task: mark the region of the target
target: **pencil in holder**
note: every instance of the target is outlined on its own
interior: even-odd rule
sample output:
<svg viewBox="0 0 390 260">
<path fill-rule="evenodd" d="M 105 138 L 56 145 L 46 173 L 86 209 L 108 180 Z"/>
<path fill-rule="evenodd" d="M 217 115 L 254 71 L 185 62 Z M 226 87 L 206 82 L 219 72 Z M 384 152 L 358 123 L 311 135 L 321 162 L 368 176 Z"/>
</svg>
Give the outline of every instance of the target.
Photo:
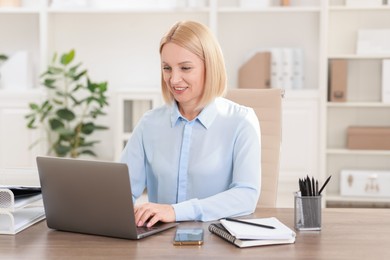
<svg viewBox="0 0 390 260">
<path fill-rule="evenodd" d="M 321 203 L 322 195 L 316 196 L 301 196 L 300 193 L 295 193 L 294 212 L 294 217 L 295 229 L 302 231 L 317 231 L 321 230 L 321 216 L 322 210 Z"/>
</svg>

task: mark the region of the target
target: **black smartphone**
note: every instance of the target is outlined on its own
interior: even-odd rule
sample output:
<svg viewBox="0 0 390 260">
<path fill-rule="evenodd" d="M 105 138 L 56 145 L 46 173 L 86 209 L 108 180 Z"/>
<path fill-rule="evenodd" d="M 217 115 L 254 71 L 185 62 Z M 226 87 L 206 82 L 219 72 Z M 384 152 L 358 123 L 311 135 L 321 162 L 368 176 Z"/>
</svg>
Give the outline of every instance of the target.
<svg viewBox="0 0 390 260">
<path fill-rule="evenodd" d="M 173 244 L 176 245 L 202 245 L 203 243 L 204 232 L 202 228 L 177 228 L 174 239 Z"/>
</svg>

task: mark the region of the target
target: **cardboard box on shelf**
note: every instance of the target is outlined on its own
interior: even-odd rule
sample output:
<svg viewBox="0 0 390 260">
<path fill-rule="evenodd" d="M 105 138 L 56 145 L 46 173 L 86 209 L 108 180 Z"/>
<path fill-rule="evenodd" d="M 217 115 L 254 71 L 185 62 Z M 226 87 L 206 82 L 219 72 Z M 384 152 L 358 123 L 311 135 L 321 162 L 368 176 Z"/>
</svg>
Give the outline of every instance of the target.
<svg viewBox="0 0 390 260">
<path fill-rule="evenodd" d="M 21 1 L 19 0 L 0 0 L 0 7 L 20 7 L 21 5 Z"/>
<path fill-rule="evenodd" d="M 270 88 L 271 68 L 271 52 L 258 52 L 249 59 L 248 61 L 243 64 L 239 70 L 239 88 Z"/>
<path fill-rule="evenodd" d="M 350 149 L 375 150 L 390 150 L 390 127 L 364 127 L 352 126 L 347 128 L 347 148 Z"/>
<path fill-rule="evenodd" d="M 345 102 L 347 99 L 347 85 L 348 65 L 348 61 L 344 59 L 332 59 L 329 63 L 330 68 L 329 69 L 329 78 L 330 76 L 329 85 L 329 95 L 328 100 L 331 102 Z"/>
</svg>

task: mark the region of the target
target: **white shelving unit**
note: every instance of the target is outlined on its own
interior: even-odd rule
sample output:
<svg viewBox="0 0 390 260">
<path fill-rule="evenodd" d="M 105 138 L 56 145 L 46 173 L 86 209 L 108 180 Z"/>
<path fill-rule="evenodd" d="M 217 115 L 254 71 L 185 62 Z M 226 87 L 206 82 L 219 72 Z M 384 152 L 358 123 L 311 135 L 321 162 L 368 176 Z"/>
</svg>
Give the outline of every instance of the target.
<svg viewBox="0 0 390 260">
<path fill-rule="evenodd" d="M 371 206 L 390 207 L 390 198 L 380 198 L 346 197 L 340 196 L 340 187 L 339 174 L 342 169 L 381 169 L 386 170 L 390 169 L 389 155 L 390 151 L 354 150 L 346 149 L 346 131 L 348 126 L 390 126 L 390 105 L 381 102 L 381 63 L 383 59 L 390 59 L 390 54 L 380 55 L 356 55 L 357 33 L 359 29 L 390 29 L 390 6 L 368 7 L 346 7 L 342 1 L 330 1 L 328 13 L 328 59 L 345 59 L 348 63 L 348 74 L 347 101 L 338 103 L 330 102 L 326 103 L 326 143 L 325 156 L 326 160 L 325 173 L 334 175 L 329 185 L 326 198 L 328 206 Z"/>
<path fill-rule="evenodd" d="M 276 0 L 273 5 L 265 8 L 247 7 L 240 7 L 240 1 L 217 1 L 216 21 L 217 27 L 216 33 L 225 55 L 227 71 L 231 88 L 238 88 L 238 70 L 247 58 L 257 50 L 272 48 L 302 48 L 304 52 L 304 90 L 287 90 L 283 102 L 283 122 L 280 172 L 277 207 L 293 207 L 293 194 L 298 188 L 298 179 L 308 174 L 318 178 L 322 178 L 320 159 L 321 141 L 320 143 L 321 101 L 320 90 L 326 86 L 324 70 L 326 62 L 326 54 L 322 43 L 325 36 L 324 1 L 291 1 L 291 6 L 279 6 Z"/>
<path fill-rule="evenodd" d="M 196 7 L 186 5 L 187 1 L 179 0 L 176 7 L 134 7 L 101 8 L 94 6 L 71 8 L 52 7 L 49 0 L 28 0 L 29 6 L 18 8 L 0 8 L 0 52 L 10 53 L 20 50 L 27 50 L 31 55 L 34 76 L 34 86 L 27 86 L 26 92 L 39 89 L 39 75 L 46 67 L 54 52 L 62 53 L 74 48 L 76 52 L 76 59 L 82 61 L 94 81 L 108 81 L 111 108 L 101 124 L 110 126 L 110 130 L 98 134 L 103 143 L 97 146 L 100 159 L 117 160 L 125 142 L 131 133 L 132 128 L 142 112 L 162 104 L 160 95 L 160 60 L 158 49 L 160 38 L 173 23 L 179 20 L 197 20 L 210 26 L 220 42 L 225 58 L 229 80 L 229 88 L 238 88 L 238 70 L 248 55 L 259 49 L 277 47 L 303 48 L 304 52 L 305 80 L 304 90 L 287 91 L 284 99 L 282 156 L 278 207 L 292 207 L 293 192 L 298 189 L 297 179 L 309 174 L 323 181 L 329 173 L 334 175 L 327 191 L 326 201 L 344 201 L 339 195 L 338 173 L 341 168 L 351 165 L 361 168 L 370 167 L 389 169 L 388 152 L 378 151 L 350 151 L 345 149 L 345 129 L 347 125 L 360 123 L 390 125 L 390 106 L 380 103 L 380 65 L 382 59 L 389 59 L 390 55 L 356 55 L 356 33 L 359 28 L 390 28 L 390 6 L 372 7 L 344 7 L 345 0 L 291 0 L 291 6 L 279 6 L 279 0 L 272 1 L 272 6 L 265 8 L 240 7 L 240 0 L 199 0 Z M 349 65 L 349 101 L 343 104 L 327 103 L 328 59 L 348 59 Z M 21 136 L 26 130 L 18 127 L 14 135 Z M 0 110 L 9 112 L 8 106 L 0 104 Z M 0 119 L 0 124 L 8 125 L 7 118 Z M 32 162 L 19 161 L 26 167 Z"/>
</svg>

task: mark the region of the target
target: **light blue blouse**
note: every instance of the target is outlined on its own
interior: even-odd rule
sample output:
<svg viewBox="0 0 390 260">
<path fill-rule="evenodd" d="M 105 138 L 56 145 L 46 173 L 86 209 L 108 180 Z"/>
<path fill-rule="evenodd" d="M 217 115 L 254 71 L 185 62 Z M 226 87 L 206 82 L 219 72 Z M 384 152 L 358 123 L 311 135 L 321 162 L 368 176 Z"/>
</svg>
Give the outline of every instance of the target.
<svg viewBox="0 0 390 260">
<path fill-rule="evenodd" d="M 215 101 L 206 106 L 194 120 L 189 121 L 181 115 L 176 104 L 171 106 L 165 105 L 145 113 L 134 130 L 122 154 L 121 161 L 128 164 L 133 198 L 135 201 L 147 187 L 149 201 L 154 203 L 171 204 L 175 211 L 177 221 L 195 220 L 208 221 L 219 219 L 225 217 L 249 214 L 254 211 L 260 194 L 261 170 L 260 159 L 261 147 L 259 122 L 253 109 L 239 105 L 223 98 L 216 98 Z"/>
</svg>

